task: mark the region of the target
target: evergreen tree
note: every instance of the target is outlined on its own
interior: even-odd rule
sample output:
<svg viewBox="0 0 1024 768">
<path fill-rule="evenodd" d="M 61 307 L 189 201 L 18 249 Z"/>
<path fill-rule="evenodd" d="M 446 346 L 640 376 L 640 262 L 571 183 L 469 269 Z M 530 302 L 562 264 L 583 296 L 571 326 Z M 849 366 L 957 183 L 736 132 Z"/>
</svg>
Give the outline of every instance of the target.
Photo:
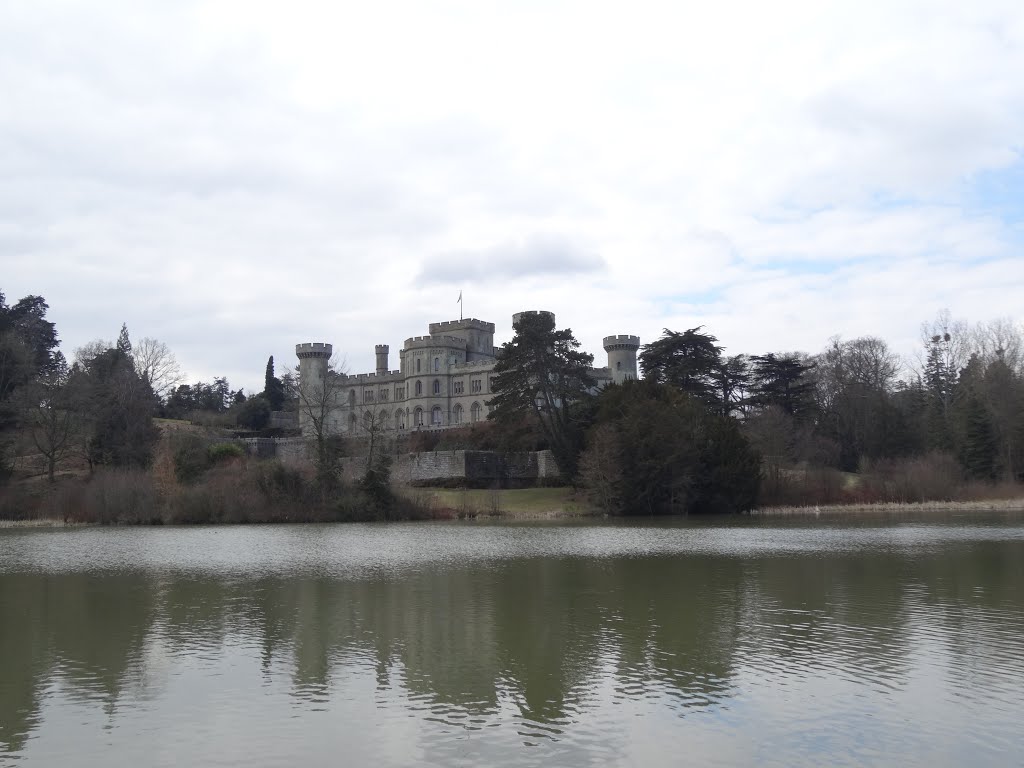
<svg viewBox="0 0 1024 768">
<path fill-rule="evenodd" d="M 815 369 L 815 364 L 802 362 L 797 354 L 786 354 L 778 355 L 771 353 L 751 357 L 752 367 L 751 371 L 753 402 L 761 408 L 776 406 L 786 413 L 798 419 L 808 416 L 814 409 L 814 395 L 815 383 L 810 377 L 810 373 Z"/>
<path fill-rule="evenodd" d="M 752 508 L 756 501 L 760 472 L 760 458 L 740 432 L 736 420 L 710 412 L 702 403 L 670 386 L 645 379 L 607 387 L 597 399 L 597 415 L 588 437 L 588 448 L 581 459 L 583 482 L 604 506 L 618 513 L 642 515 L 713 512 L 737 512 Z"/>
<path fill-rule="evenodd" d="M 951 337 L 947 334 L 932 336 L 928 351 L 924 374 L 924 383 L 927 396 L 926 413 L 926 424 L 929 445 L 932 449 L 943 450 L 951 450 L 954 442 L 950 411 L 955 385 L 956 372 L 950 371 L 946 361 L 947 355 L 944 347 L 950 343 Z"/>
<path fill-rule="evenodd" d="M 151 461 L 159 433 L 152 421 L 153 392 L 146 381 L 136 373 L 132 359 L 118 347 L 96 355 L 85 367 L 74 372 L 73 384 L 82 399 L 78 408 L 91 417 L 92 429 L 87 445 L 87 455 L 91 465 L 96 464 L 126 467 L 147 467 Z"/>
<path fill-rule="evenodd" d="M 702 325 L 680 333 L 664 328 L 662 338 L 643 346 L 639 358 L 644 377 L 658 383 L 668 384 L 693 397 L 716 411 L 721 410 L 722 400 L 719 391 L 720 379 L 715 376 L 722 373 L 721 358 L 722 347 L 716 344 L 717 338 L 701 331 Z"/>
<path fill-rule="evenodd" d="M 972 394 L 966 401 L 966 429 L 962 460 L 965 469 L 971 477 L 983 480 L 991 480 L 995 478 L 998 452 L 998 444 L 990 415 L 978 395 Z"/>
<path fill-rule="evenodd" d="M 275 376 L 274 363 L 274 357 L 271 355 L 268 360 L 265 373 L 265 388 L 263 394 L 269 404 L 272 411 L 281 411 L 285 400 L 285 392 L 283 384 L 281 380 Z"/>
<path fill-rule="evenodd" d="M 127 357 L 132 358 L 132 348 L 126 323 L 123 323 L 119 335 L 116 346 L 116 349 Z"/>
<path fill-rule="evenodd" d="M 591 374 L 593 355 L 579 351 L 580 344 L 569 329 L 555 330 L 553 315 L 545 313 L 523 313 L 514 325 L 515 336 L 502 346 L 494 369 L 493 390 L 489 418 L 504 423 L 515 423 L 526 413 L 534 420 L 547 440 L 563 475 L 568 478 L 574 478 L 583 442 L 583 424 L 576 409 L 590 397 L 596 383 Z"/>
</svg>

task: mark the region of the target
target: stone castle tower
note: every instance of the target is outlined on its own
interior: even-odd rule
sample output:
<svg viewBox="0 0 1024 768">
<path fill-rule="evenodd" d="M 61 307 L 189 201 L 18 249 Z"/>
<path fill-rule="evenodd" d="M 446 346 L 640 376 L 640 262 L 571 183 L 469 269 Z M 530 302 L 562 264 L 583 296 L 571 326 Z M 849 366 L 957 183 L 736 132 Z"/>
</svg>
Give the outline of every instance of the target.
<svg viewBox="0 0 1024 768">
<path fill-rule="evenodd" d="M 304 386 L 314 387 L 322 391 L 324 381 L 328 374 L 328 366 L 333 350 L 332 343 L 303 343 L 296 345 L 296 354 L 299 360 L 299 370 L 300 380 Z"/>
<path fill-rule="evenodd" d="M 624 381 L 637 378 L 637 354 L 640 344 L 639 336 L 629 335 L 615 335 L 604 337 L 603 347 L 607 353 L 608 359 L 608 367 L 611 372 L 614 383 L 620 384 Z"/>
<path fill-rule="evenodd" d="M 296 345 L 301 386 L 324 392 L 323 384 L 329 375 L 337 376 L 330 388 L 326 427 L 330 432 L 358 436 L 373 428 L 398 431 L 440 429 L 477 423 L 485 419 L 490 410 L 493 370 L 499 350 L 493 344 L 495 324 L 474 318 L 429 323 L 429 335 L 407 338 L 399 352 L 399 369 L 389 370 L 389 344 L 375 345 L 375 369 L 373 373 L 351 374 L 330 374 L 328 365 L 333 349 L 329 343 L 304 343 Z M 608 366 L 592 370 L 598 388 L 637 377 L 637 351 L 640 345 L 639 337 L 630 335 L 604 337 L 604 347 L 608 355 Z M 530 310 L 514 314 L 513 325 L 526 315 L 544 315 L 555 321 L 554 313 L 542 310 Z M 300 412 L 300 425 L 305 433 L 308 428 L 308 417 Z"/>
</svg>

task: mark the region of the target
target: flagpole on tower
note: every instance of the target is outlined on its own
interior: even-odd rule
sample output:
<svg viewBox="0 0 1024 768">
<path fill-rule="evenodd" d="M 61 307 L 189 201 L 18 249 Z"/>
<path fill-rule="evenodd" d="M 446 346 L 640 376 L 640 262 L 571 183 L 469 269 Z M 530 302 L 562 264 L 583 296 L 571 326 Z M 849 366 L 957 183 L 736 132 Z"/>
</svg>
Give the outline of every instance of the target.
<svg viewBox="0 0 1024 768">
<path fill-rule="evenodd" d="M 463 313 L 462 296 L 462 292 L 460 289 L 459 296 L 457 302 L 460 306 L 460 323 L 463 319 Z"/>
</svg>

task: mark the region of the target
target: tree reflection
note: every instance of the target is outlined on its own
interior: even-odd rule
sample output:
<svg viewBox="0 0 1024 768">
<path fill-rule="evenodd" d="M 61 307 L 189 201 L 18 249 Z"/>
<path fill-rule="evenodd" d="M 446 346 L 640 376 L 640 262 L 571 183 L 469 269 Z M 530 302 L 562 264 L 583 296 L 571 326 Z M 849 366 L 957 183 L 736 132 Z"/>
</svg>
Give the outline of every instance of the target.
<svg viewBox="0 0 1024 768">
<path fill-rule="evenodd" d="M 981 621 L 1006 621 L 1005 609 L 1020 605 L 1024 575 L 1012 542 L 960 546 L 927 558 L 908 550 L 747 558 L 711 554 L 613 558 L 539 557 L 431 568 L 356 580 L 315 575 L 233 580 L 211 576 L 136 573 L 4 574 L 0 581 L 0 750 L 19 753 L 38 723 L 44 694 L 57 681 L 76 699 L 116 719 L 119 705 L 146 690 L 159 697 L 158 675 L 147 675 L 148 654 L 158 647 L 173 659 L 195 654 L 251 654 L 268 680 L 284 681 L 299 698 L 331 698 L 338 679 L 356 669 L 370 672 L 382 697 L 398 691 L 425 715 L 487 717 L 507 705 L 517 707 L 522 719 L 556 729 L 570 727 L 590 700 L 603 696 L 661 696 L 681 714 L 720 705 L 735 693 L 739 669 L 765 674 L 796 668 L 872 677 L 894 685 L 907 675 L 907 650 L 924 632 L 942 630 L 949 646 L 968 664 Z"/>
</svg>

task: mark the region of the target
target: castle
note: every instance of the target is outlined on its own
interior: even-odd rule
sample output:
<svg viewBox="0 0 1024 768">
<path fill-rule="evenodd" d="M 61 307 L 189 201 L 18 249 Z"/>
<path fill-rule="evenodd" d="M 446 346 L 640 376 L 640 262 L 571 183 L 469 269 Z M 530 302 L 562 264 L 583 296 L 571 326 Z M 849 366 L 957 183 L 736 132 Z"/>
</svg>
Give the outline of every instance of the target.
<svg viewBox="0 0 1024 768">
<path fill-rule="evenodd" d="M 358 436 L 372 426 L 389 431 L 443 429 L 477 423 L 487 418 L 492 390 L 492 375 L 499 349 L 493 346 L 495 324 L 471 318 L 429 324 L 429 335 L 408 338 L 399 352 L 399 370 L 389 370 L 389 345 L 375 345 L 376 372 L 351 375 L 335 374 L 327 368 L 334 348 L 328 343 L 306 343 L 295 345 L 302 385 L 328 392 L 327 403 L 322 404 L 328 433 Z M 637 377 L 637 351 L 640 345 L 639 336 L 615 335 L 602 339 L 609 365 L 591 371 L 599 387 Z M 303 433 L 309 433 L 310 415 L 304 407 L 299 414 Z M 514 314 L 513 325 L 524 314 L 547 314 L 554 321 L 553 313 L 542 311 Z M 330 375 L 330 386 L 322 387 Z"/>
</svg>

